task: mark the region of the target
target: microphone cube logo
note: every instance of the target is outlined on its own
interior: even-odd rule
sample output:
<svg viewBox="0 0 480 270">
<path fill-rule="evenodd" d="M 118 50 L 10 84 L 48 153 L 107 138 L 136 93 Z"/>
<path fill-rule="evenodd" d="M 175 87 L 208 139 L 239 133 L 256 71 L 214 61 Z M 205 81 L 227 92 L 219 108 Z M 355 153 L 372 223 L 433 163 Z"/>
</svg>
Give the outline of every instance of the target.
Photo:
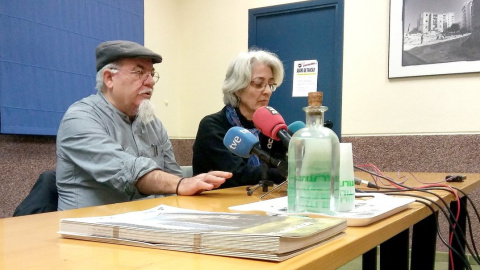
<svg viewBox="0 0 480 270">
<path fill-rule="evenodd" d="M 248 158 L 252 149 L 258 142 L 258 138 L 248 130 L 242 127 L 235 126 L 229 129 L 226 134 L 223 141 L 225 147 L 235 154 L 239 156 L 244 158 Z"/>
<path fill-rule="evenodd" d="M 266 109 L 273 115 L 279 114 L 279 112 L 275 109 L 273 107 L 267 106 L 264 108 Z"/>
<path fill-rule="evenodd" d="M 230 148 L 234 150 L 238 147 L 237 146 L 241 143 L 241 138 L 237 136 L 235 136 L 232 141 L 233 142 L 229 145 L 229 149 Z"/>
<path fill-rule="evenodd" d="M 240 130 L 238 131 L 244 134 L 252 133 L 250 131 L 244 128 L 241 128 L 237 130 Z"/>
<path fill-rule="evenodd" d="M 242 138 L 238 136 L 234 136 L 234 137 L 231 144 L 230 143 L 229 148 L 235 150 L 240 143 L 242 142 Z M 247 134 L 248 137 L 248 133 L 252 133 L 250 131 L 244 128 L 238 128 L 231 128 L 233 129 L 239 130 L 237 131 L 243 134 Z"/>
</svg>

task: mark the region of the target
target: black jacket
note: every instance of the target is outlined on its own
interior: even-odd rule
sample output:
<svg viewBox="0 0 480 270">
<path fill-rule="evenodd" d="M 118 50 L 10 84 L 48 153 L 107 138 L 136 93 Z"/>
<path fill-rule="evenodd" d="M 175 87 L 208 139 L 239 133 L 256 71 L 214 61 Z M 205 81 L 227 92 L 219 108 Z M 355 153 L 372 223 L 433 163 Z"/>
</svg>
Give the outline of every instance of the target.
<svg viewBox="0 0 480 270">
<path fill-rule="evenodd" d="M 56 183 L 56 172 L 52 170 L 48 170 L 41 173 L 37 181 L 32 188 L 30 192 L 27 196 L 17 207 L 14 212 L 13 216 L 20 216 L 32 214 L 50 212 L 57 211 L 58 201 L 58 195 Z"/>
<path fill-rule="evenodd" d="M 207 172 L 214 170 L 228 171 L 233 173 L 233 176 L 224 183 L 221 188 L 258 184 L 262 177 L 262 168 L 247 164 L 248 159 L 243 158 L 234 154 L 224 146 L 223 139 L 228 130 L 232 127 L 226 116 L 226 106 L 221 111 L 204 117 L 200 122 L 193 148 L 193 159 L 192 163 L 194 175 Z M 283 145 L 281 141 L 274 141 L 260 133 L 259 139 L 261 148 L 274 158 L 281 159 L 286 161 L 286 154 L 287 150 Z M 279 174 L 275 168 L 268 168 L 268 180 L 273 180 L 276 184 L 281 182 L 286 179 Z M 242 116 L 240 112 L 236 109 L 237 113 L 244 128 L 250 129 L 255 127 L 253 123 Z M 270 145 L 270 150 L 267 146 Z"/>
</svg>

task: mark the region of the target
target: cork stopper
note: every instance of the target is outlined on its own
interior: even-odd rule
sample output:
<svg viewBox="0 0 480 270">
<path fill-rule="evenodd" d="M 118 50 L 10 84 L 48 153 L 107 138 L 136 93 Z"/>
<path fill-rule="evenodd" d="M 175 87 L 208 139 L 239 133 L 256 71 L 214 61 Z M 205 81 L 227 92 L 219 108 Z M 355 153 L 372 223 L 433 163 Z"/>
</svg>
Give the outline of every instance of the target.
<svg viewBox="0 0 480 270">
<path fill-rule="evenodd" d="M 322 106 L 323 98 L 323 92 L 309 92 L 308 95 L 308 105 L 311 106 L 318 106 L 318 107 Z"/>
</svg>

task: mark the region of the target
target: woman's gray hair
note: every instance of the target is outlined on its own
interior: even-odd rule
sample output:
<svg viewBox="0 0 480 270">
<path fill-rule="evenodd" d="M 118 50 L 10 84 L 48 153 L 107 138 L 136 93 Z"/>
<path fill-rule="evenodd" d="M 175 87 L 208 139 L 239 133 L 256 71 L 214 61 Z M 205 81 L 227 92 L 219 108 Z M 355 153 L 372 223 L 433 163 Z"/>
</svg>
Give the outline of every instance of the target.
<svg viewBox="0 0 480 270">
<path fill-rule="evenodd" d="M 107 69 L 113 69 L 112 72 L 112 73 L 116 73 L 121 68 L 120 64 L 116 62 L 113 62 L 106 65 L 97 72 L 96 77 L 96 88 L 98 92 L 103 92 L 105 88 L 105 85 L 103 79 L 103 72 Z"/>
<path fill-rule="evenodd" d="M 253 67 L 258 63 L 264 64 L 270 67 L 272 71 L 274 81 L 278 88 L 283 81 L 284 75 L 284 68 L 282 63 L 276 54 L 263 50 L 252 49 L 247 52 L 243 52 L 233 59 L 228 68 L 222 88 L 224 105 L 230 105 L 236 109 L 239 105 L 239 101 L 235 93 L 244 89 L 250 84 L 251 80 Z"/>
</svg>

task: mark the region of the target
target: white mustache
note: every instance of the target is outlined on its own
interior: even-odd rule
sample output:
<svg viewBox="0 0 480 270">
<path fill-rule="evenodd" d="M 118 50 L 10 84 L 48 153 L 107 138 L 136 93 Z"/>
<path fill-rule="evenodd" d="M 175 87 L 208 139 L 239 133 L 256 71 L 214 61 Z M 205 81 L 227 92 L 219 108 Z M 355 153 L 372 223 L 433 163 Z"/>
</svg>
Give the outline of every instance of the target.
<svg viewBox="0 0 480 270">
<path fill-rule="evenodd" d="M 153 89 L 146 89 L 142 90 L 139 94 L 152 94 L 153 93 Z"/>
</svg>

